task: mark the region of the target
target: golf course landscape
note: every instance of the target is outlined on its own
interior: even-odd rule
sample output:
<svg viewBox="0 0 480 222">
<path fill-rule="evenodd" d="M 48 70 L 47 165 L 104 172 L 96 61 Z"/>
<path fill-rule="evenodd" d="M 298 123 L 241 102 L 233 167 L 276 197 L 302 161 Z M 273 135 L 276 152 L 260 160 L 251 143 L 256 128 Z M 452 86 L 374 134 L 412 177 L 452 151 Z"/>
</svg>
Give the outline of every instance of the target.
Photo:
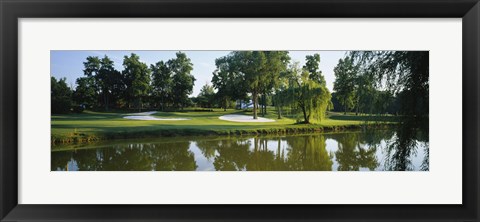
<svg viewBox="0 0 480 222">
<path fill-rule="evenodd" d="M 99 51 L 53 50 L 51 54 L 51 171 L 429 171 L 429 52 L 425 51 Z"/>
</svg>

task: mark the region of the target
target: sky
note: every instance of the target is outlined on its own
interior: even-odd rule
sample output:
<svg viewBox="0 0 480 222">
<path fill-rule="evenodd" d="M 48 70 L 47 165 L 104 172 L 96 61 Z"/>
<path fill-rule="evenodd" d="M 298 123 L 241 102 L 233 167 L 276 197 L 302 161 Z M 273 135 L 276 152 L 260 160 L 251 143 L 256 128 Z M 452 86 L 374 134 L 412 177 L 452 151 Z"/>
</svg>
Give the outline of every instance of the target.
<svg viewBox="0 0 480 222">
<path fill-rule="evenodd" d="M 94 51 L 72 50 L 52 50 L 50 60 L 51 75 L 58 79 L 61 78 L 66 78 L 67 82 L 70 86 L 75 87 L 75 80 L 83 75 L 83 63 L 88 56 L 95 56 L 102 57 L 106 55 L 113 60 L 117 70 L 123 71 L 123 57 L 128 56 L 132 53 L 139 55 L 141 61 L 145 63 L 149 66 L 160 61 L 166 61 L 176 57 L 175 54 L 178 51 Z M 201 87 L 207 83 L 211 84 L 212 73 L 215 69 L 215 59 L 227 55 L 231 51 L 182 51 L 190 58 L 193 65 L 193 70 L 191 74 L 196 78 L 195 84 L 193 90 L 192 96 L 196 96 L 199 94 Z M 319 53 L 321 58 L 320 65 L 320 69 L 325 77 L 329 90 L 333 93 L 333 83 L 335 79 L 333 69 L 337 64 L 339 59 L 344 57 L 346 51 L 288 51 L 292 61 L 298 61 L 302 67 L 305 62 L 305 56 Z"/>
</svg>

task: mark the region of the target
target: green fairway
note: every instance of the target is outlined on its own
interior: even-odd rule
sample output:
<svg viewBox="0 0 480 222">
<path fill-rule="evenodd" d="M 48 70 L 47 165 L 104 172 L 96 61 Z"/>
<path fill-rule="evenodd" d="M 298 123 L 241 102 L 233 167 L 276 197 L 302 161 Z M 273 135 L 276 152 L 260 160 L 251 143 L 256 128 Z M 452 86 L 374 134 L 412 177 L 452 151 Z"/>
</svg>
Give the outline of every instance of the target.
<svg viewBox="0 0 480 222">
<path fill-rule="evenodd" d="M 271 109 L 265 117 L 266 118 L 274 119 L 275 122 L 235 122 L 218 119 L 221 116 L 231 114 L 238 114 L 251 116 L 251 112 L 247 112 L 236 110 L 230 110 L 224 111 L 220 109 L 214 109 L 213 112 L 197 112 L 193 111 L 175 112 L 158 112 L 151 115 L 152 117 L 163 118 L 186 118 L 189 120 L 175 121 L 137 120 L 125 119 L 126 113 L 111 113 L 87 111 L 80 114 L 56 115 L 52 115 L 51 122 L 52 144 L 80 142 L 114 139 L 159 137 L 170 136 L 201 135 L 226 135 L 288 133 L 296 133 L 320 131 L 334 131 L 357 128 L 367 124 L 384 125 L 396 122 L 396 118 L 392 116 L 373 117 L 371 116 L 358 116 L 346 115 L 335 113 L 330 113 L 327 119 L 311 124 L 296 124 L 295 118 L 287 118 L 277 119 L 276 113 Z"/>
</svg>

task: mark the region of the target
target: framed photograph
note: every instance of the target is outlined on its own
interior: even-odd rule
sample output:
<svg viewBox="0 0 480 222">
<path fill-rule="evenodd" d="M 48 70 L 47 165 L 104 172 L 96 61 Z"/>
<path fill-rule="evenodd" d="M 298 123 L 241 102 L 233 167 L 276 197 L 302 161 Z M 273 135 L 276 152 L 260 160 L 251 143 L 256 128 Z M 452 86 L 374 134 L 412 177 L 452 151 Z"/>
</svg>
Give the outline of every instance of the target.
<svg viewBox="0 0 480 222">
<path fill-rule="evenodd" d="M 161 0 L 133 1 L 46 0 L 30 1 L 0 1 L 1 20 L 0 129 L 0 221 L 71 221 L 124 220 L 193 221 L 197 220 L 238 221 L 371 221 L 479 221 L 478 95 L 480 6 L 477 0 L 356 1 L 332 0 L 295 1 L 287 0 L 259 1 L 165 1 Z"/>
</svg>

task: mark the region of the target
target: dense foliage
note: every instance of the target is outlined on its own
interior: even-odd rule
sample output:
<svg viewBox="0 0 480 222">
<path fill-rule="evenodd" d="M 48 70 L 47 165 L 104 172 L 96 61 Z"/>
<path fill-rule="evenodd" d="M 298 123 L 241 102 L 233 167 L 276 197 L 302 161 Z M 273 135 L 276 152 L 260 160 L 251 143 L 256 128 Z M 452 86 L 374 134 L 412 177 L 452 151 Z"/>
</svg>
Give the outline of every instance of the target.
<svg viewBox="0 0 480 222">
<path fill-rule="evenodd" d="M 130 109 L 157 108 L 164 109 L 171 108 L 176 109 L 192 105 L 189 96 L 192 92 L 195 79 L 191 73 L 193 70 L 193 65 L 185 53 L 177 52 L 176 57 L 165 62 L 160 61 L 148 67 L 146 63 L 142 62 L 139 56 L 133 53 L 123 58 L 123 69 L 121 72 L 115 69 L 114 61 L 107 56 L 100 58 L 96 56 L 88 56 L 83 64 L 84 66 L 83 72 L 84 76 L 76 79 L 76 83 L 75 90 L 70 89 L 66 84 L 64 78 L 58 81 L 52 77 L 52 111 L 55 113 L 66 113 L 79 107 L 90 109 L 101 109 L 108 111 L 110 106 L 116 109 Z"/>
<path fill-rule="evenodd" d="M 357 115 L 390 114 L 423 118 L 428 115 L 428 52 L 416 51 L 353 51 L 345 54 L 344 58 L 340 59 L 334 70 L 335 79 L 332 94 L 327 87 L 325 79 L 320 68 L 321 59 L 319 54 L 307 55 L 303 66 L 297 61 L 291 61 L 288 51 L 234 51 L 215 60 L 216 69 L 212 73 L 211 85 L 207 82 L 196 97 L 190 97 L 196 80 L 192 73 L 194 65 L 185 53 L 178 52 L 175 57 L 166 61 L 159 61 L 149 66 L 141 60 L 139 56 L 133 53 L 123 58 L 123 71 L 116 70 L 114 62 L 107 56 L 100 58 L 96 56 L 88 56 L 84 62 L 83 76 L 76 80 L 75 91 L 69 88 L 64 79 L 58 80 L 52 79 L 52 113 L 66 113 L 77 107 L 91 109 L 144 109 L 175 110 L 190 106 L 205 108 L 247 108 L 253 110 L 253 118 L 267 113 L 266 106 L 274 106 L 279 119 L 285 116 L 297 118 L 297 122 L 309 123 L 313 120 L 320 121 L 325 118 L 327 110 L 341 111 L 345 113 L 354 111 Z"/>
<path fill-rule="evenodd" d="M 71 90 L 66 83 L 66 79 L 64 78 L 58 80 L 54 77 L 52 75 L 51 80 L 51 113 L 54 114 L 61 114 L 70 112 L 72 101 L 71 96 L 72 98 L 72 92 Z"/>
</svg>

